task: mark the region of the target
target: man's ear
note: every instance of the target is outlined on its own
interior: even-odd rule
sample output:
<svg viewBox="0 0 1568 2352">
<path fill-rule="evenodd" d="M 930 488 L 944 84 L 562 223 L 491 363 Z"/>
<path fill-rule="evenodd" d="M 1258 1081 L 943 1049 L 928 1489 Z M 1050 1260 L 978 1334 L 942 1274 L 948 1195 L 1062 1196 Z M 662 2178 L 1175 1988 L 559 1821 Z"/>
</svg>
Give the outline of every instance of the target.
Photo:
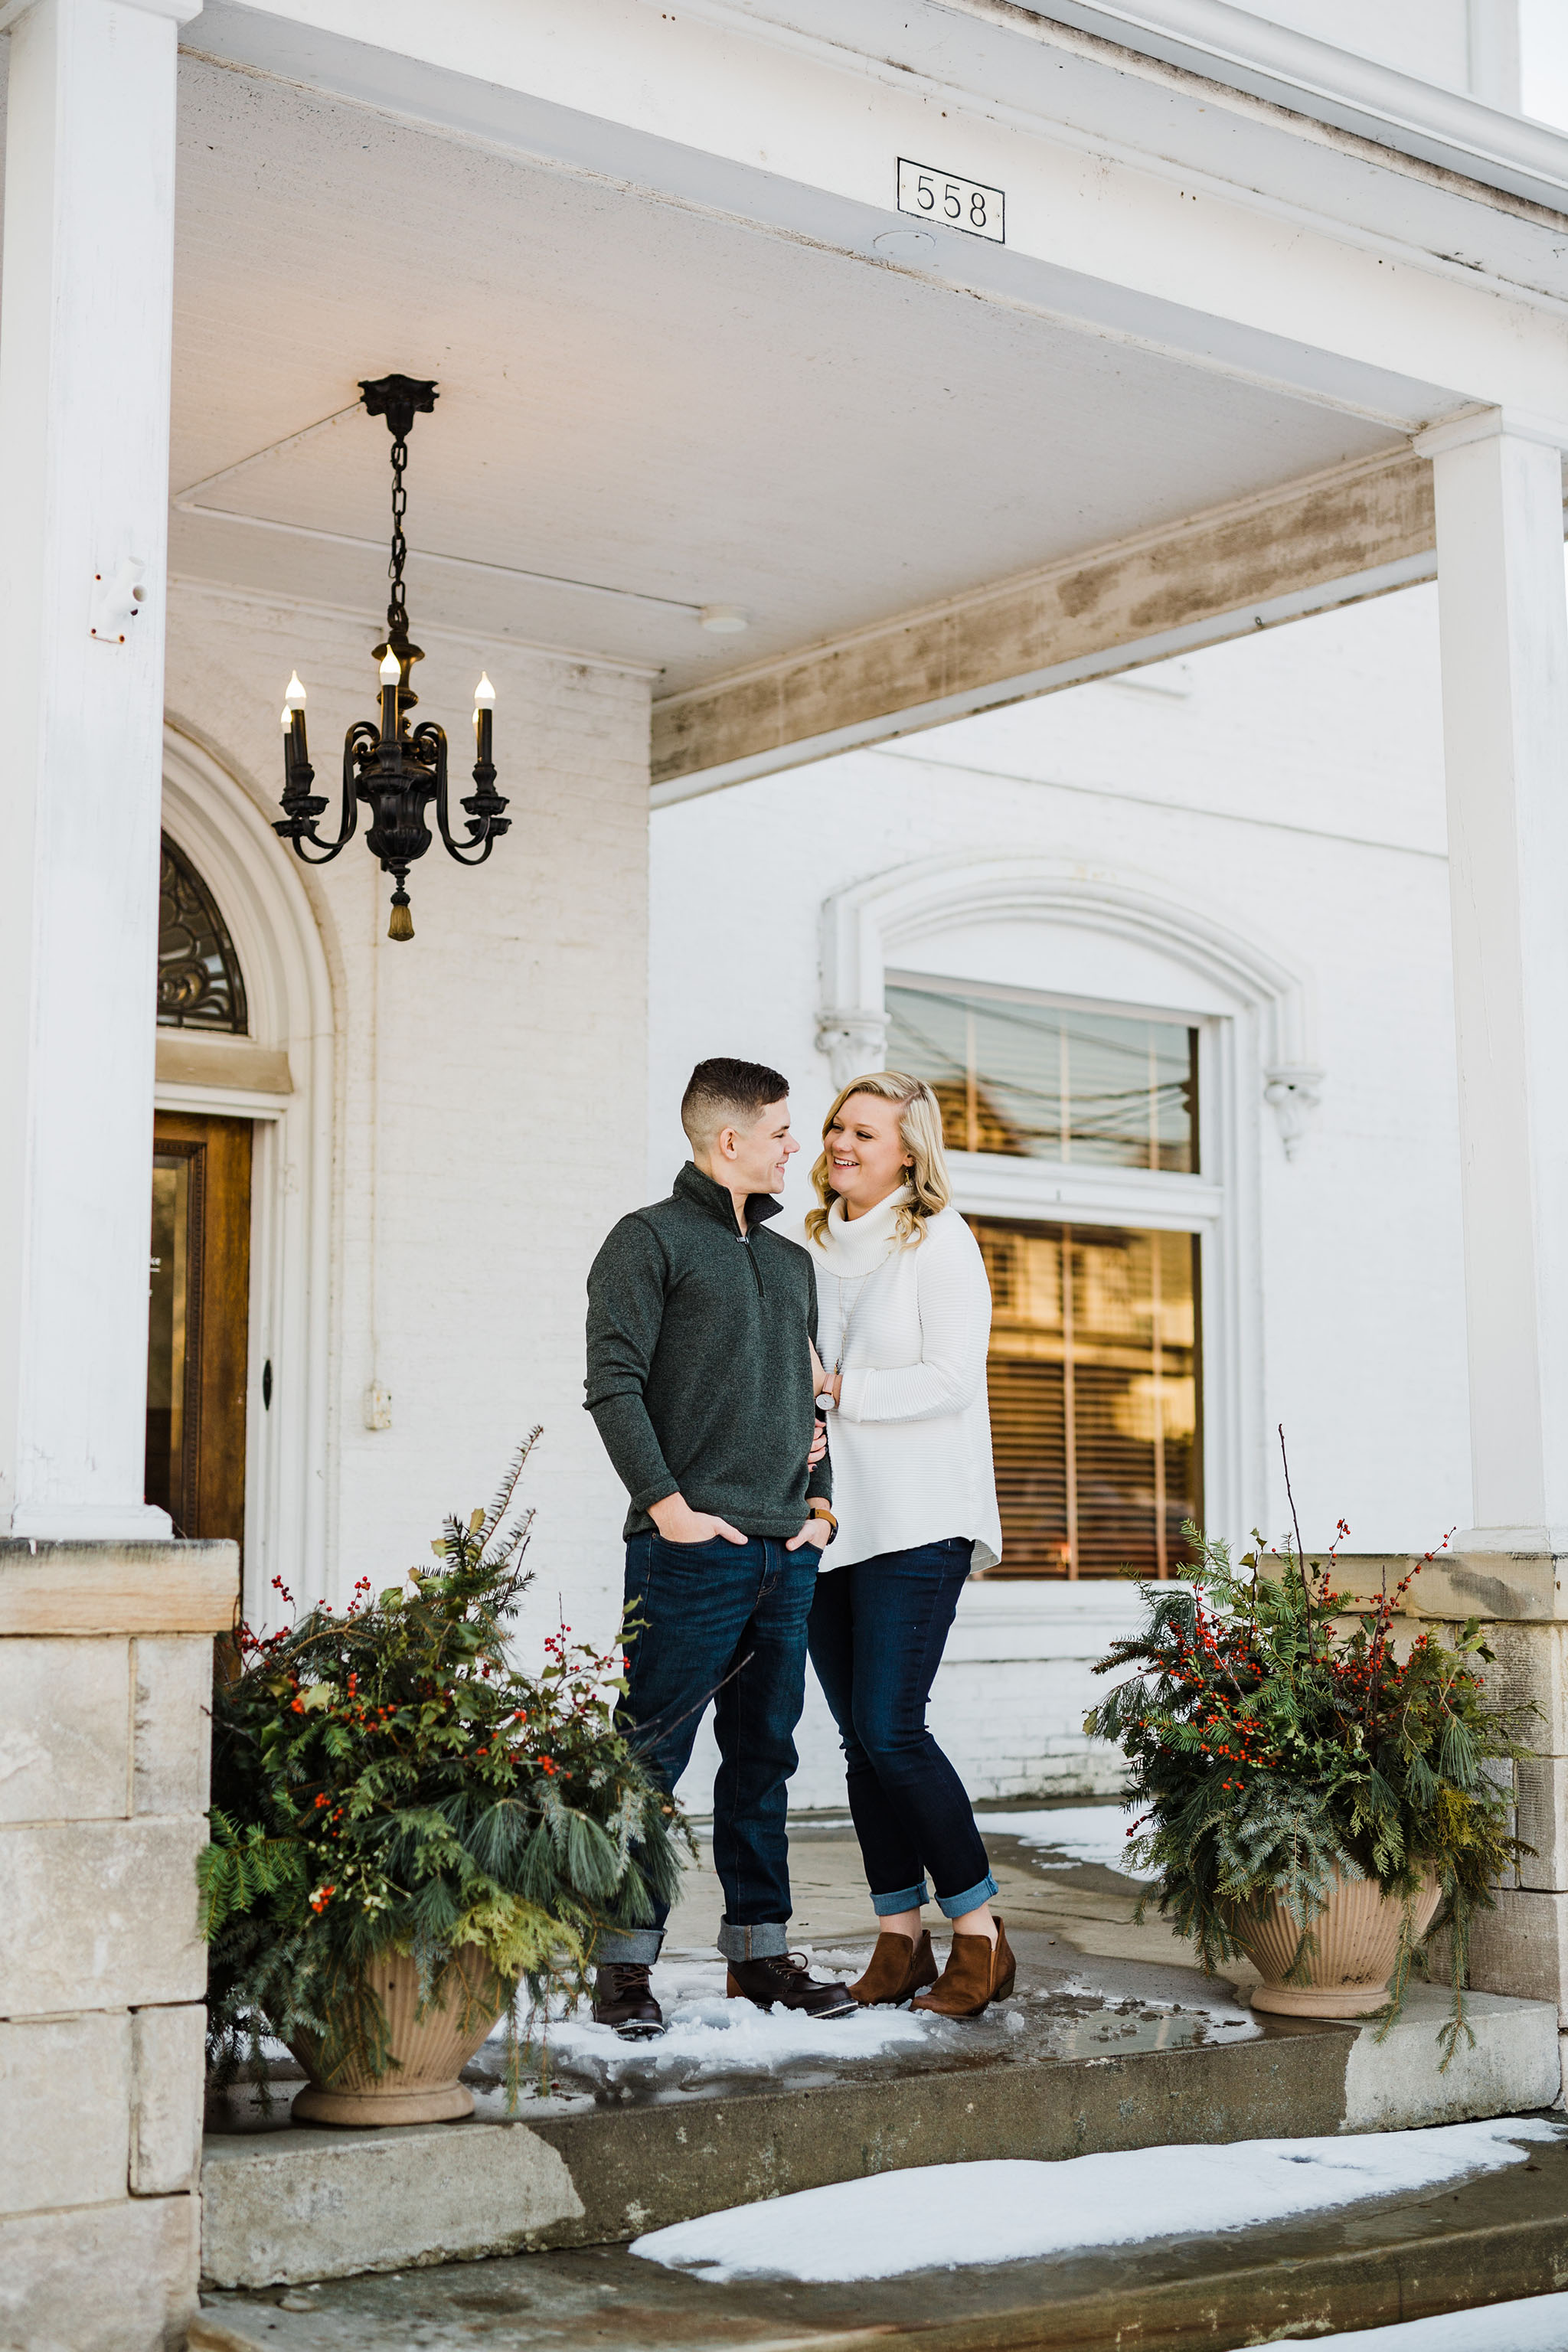
<svg viewBox="0 0 1568 2352">
<path fill-rule="evenodd" d="M 713 1156 L 720 1159 L 732 1160 L 736 1156 L 740 1132 L 732 1126 L 727 1126 L 721 1129 L 714 1138 L 711 1149 Z"/>
</svg>

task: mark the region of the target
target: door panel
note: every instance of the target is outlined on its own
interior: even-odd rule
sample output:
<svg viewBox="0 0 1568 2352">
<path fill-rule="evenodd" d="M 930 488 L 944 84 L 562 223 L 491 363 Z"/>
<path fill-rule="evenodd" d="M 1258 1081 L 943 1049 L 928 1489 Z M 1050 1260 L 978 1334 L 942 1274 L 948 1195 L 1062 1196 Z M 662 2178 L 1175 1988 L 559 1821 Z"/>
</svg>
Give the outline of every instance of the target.
<svg viewBox="0 0 1568 2352">
<path fill-rule="evenodd" d="M 159 1112 L 155 1118 L 145 1498 L 168 1509 L 181 1536 L 243 1540 L 248 1335 L 251 1123 L 246 1120 Z"/>
</svg>

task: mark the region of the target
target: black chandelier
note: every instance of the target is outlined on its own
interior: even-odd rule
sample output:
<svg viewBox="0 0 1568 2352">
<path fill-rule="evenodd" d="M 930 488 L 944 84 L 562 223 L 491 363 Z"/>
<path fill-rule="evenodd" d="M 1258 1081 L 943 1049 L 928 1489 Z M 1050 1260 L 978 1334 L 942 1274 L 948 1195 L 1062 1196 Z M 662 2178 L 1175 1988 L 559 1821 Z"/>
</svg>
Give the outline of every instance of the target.
<svg viewBox="0 0 1568 2352">
<path fill-rule="evenodd" d="M 401 941 L 415 937 L 406 885 L 408 868 L 433 845 L 426 813 L 433 798 L 441 839 L 451 856 L 468 866 L 483 864 L 509 826 L 506 798 L 496 793 L 491 755 L 494 689 L 483 673 L 475 690 L 475 792 L 460 803 L 468 819 L 467 843 L 455 841 L 448 821 L 447 740 L 443 728 L 429 719 L 411 728 L 406 715 L 418 700 L 409 683 L 411 666 L 424 655 L 409 639 L 404 585 L 406 443 L 416 413 L 431 414 L 437 394 L 436 383 L 395 374 L 360 383 L 366 413 L 385 417 L 392 437 L 393 512 L 386 639 L 373 648 L 381 686 L 379 722 L 355 721 L 344 738 L 340 824 L 336 842 L 322 841 L 315 826 L 329 803 L 310 791 L 315 777 L 307 751 L 304 687 L 291 674 L 283 707 L 285 786 L 276 829 L 305 863 L 323 864 L 339 855 L 356 833 L 360 800 L 373 812 L 366 845 L 395 880 L 387 937 Z"/>
</svg>

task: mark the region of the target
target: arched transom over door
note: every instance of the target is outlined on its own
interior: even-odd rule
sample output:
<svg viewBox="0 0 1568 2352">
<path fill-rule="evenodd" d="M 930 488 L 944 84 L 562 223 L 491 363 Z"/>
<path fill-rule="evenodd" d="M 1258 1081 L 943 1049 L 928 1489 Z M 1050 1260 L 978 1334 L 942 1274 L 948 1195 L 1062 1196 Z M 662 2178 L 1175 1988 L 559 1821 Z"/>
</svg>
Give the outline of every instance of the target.
<svg viewBox="0 0 1568 2352">
<path fill-rule="evenodd" d="M 244 1540 L 249 1291 L 252 1123 L 245 1118 L 160 1109 L 155 1115 L 151 1245 L 145 1499 L 168 1510 L 179 1536 Z M 160 1027 L 247 1034 L 245 980 L 227 926 L 213 894 L 188 857 L 165 834 L 163 843 L 157 1021 Z"/>
</svg>

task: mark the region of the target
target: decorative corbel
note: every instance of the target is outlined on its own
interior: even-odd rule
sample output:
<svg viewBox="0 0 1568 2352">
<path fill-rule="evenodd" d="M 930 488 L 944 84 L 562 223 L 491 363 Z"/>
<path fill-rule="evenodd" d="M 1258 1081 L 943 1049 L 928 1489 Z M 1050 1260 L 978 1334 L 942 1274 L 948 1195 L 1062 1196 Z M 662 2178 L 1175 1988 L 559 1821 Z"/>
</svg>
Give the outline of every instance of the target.
<svg viewBox="0 0 1568 2352">
<path fill-rule="evenodd" d="M 847 1010 L 825 1009 L 818 1013 L 816 1037 L 817 1050 L 829 1057 L 835 1087 L 843 1087 L 857 1076 L 883 1067 L 886 1055 L 887 1016 L 884 1010 L 862 1008 Z"/>
<path fill-rule="evenodd" d="M 1277 1065 L 1265 1070 L 1265 1099 L 1276 1114 L 1286 1159 L 1293 1160 L 1322 1096 L 1327 1074 L 1320 1068 L 1300 1065 Z"/>
</svg>

